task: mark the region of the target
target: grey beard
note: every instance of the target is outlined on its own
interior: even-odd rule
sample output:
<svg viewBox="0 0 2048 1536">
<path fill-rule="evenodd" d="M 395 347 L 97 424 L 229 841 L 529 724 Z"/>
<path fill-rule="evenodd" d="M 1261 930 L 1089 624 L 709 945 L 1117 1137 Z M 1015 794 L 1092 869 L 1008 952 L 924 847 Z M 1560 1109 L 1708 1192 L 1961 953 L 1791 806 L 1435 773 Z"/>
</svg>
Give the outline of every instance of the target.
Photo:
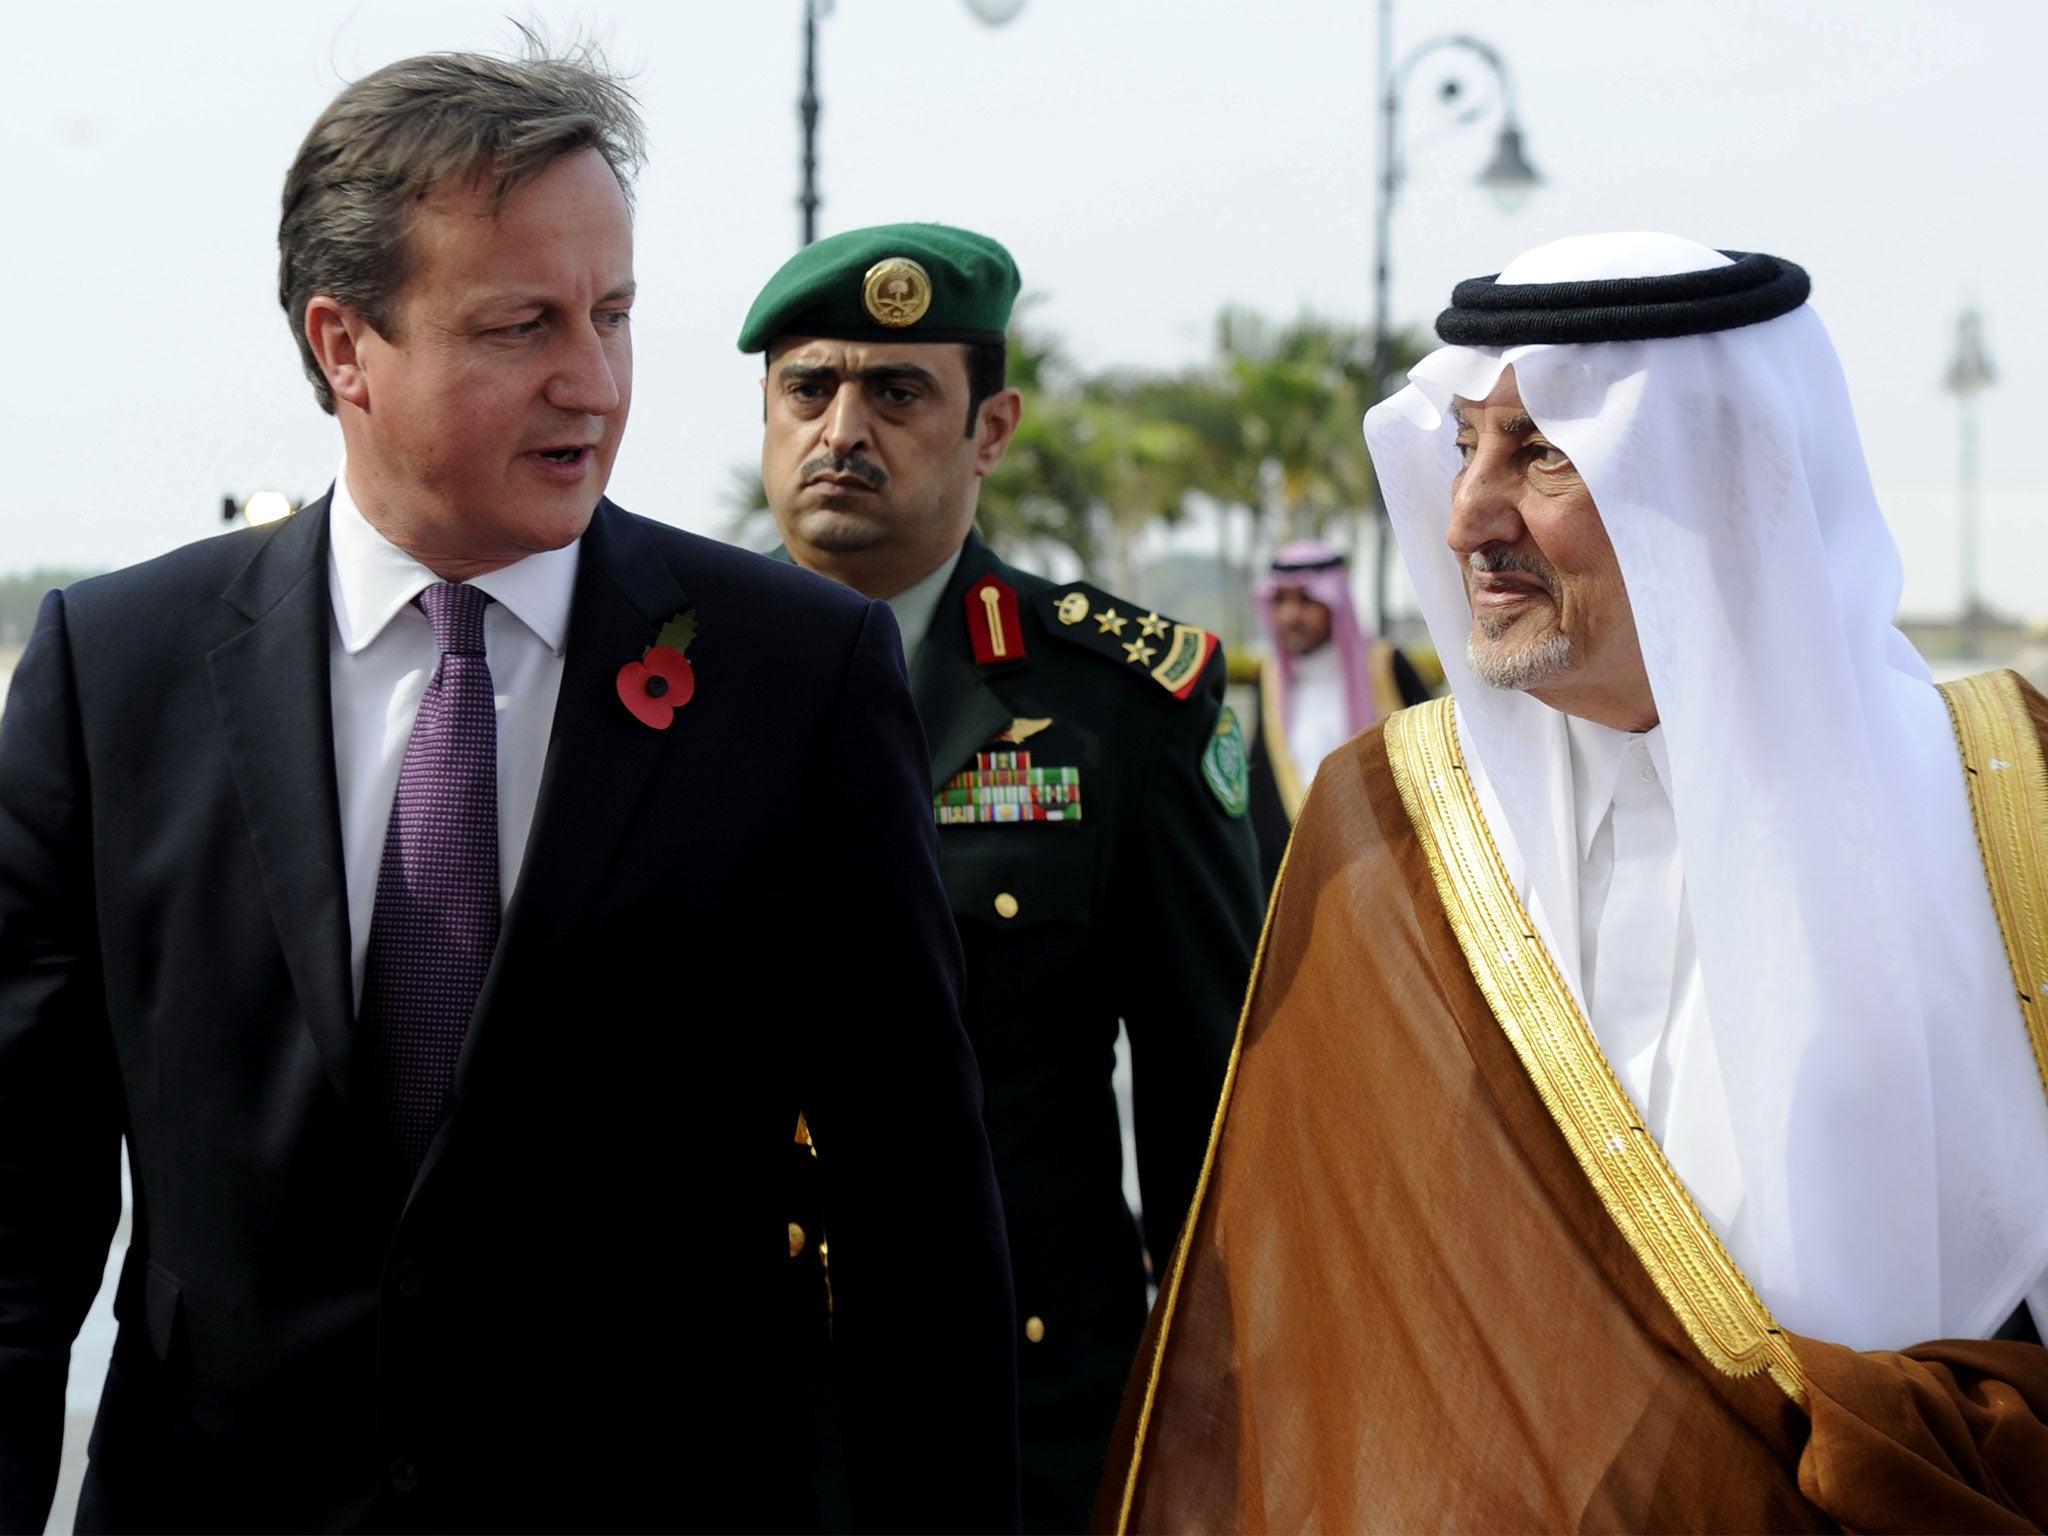
<svg viewBox="0 0 2048 1536">
<path fill-rule="evenodd" d="M 1467 660 L 1477 678 L 1496 689 L 1525 691 L 1572 665 L 1569 636 L 1554 630 L 1538 641 L 1522 646 L 1500 645 L 1504 626 L 1481 619 L 1478 626 L 1490 643 L 1482 645 L 1477 635 L 1468 639 Z"/>
</svg>

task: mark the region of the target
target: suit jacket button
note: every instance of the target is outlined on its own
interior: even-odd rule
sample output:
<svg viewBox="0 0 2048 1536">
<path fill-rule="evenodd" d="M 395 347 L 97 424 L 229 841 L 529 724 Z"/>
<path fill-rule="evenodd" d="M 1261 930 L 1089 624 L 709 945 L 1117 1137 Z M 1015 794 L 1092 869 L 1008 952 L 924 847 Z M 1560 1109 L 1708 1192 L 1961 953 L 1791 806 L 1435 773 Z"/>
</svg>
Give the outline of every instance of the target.
<svg viewBox="0 0 2048 1536">
<path fill-rule="evenodd" d="M 418 1265 L 410 1260 L 402 1260 L 392 1269 L 392 1282 L 401 1295 L 409 1297 L 418 1294 L 424 1283 L 424 1276 Z"/>
<path fill-rule="evenodd" d="M 1045 1338 L 1046 1328 L 1043 1319 L 1037 1316 L 1031 1316 L 1025 1321 L 1024 1332 L 1028 1341 L 1034 1344 L 1041 1342 Z"/>
<path fill-rule="evenodd" d="M 1016 896 L 1004 891 L 994 898 L 994 906 L 999 916 L 1005 919 L 1015 918 L 1020 909 Z"/>
<path fill-rule="evenodd" d="M 387 1470 L 387 1480 L 394 1490 L 402 1493 L 411 1491 L 418 1485 L 419 1475 L 416 1465 L 411 1459 L 402 1456 L 395 1459 Z"/>
<path fill-rule="evenodd" d="M 806 1231 L 797 1223 L 791 1221 L 788 1225 L 789 1256 L 794 1258 L 802 1254 L 807 1244 Z"/>
</svg>

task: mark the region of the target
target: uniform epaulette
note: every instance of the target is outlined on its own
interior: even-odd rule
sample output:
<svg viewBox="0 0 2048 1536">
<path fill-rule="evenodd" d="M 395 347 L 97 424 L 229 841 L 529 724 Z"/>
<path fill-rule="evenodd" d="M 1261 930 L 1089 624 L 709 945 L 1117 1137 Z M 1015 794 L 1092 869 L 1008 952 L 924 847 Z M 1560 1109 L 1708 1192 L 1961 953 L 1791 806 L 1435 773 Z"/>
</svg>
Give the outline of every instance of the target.
<svg viewBox="0 0 2048 1536">
<path fill-rule="evenodd" d="M 1193 694 L 1209 661 L 1220 645 L 1216 636 L 1203 629 L 1178 622 L 1151 610 L 1124 602 L 1086 583 L 1077 582 L 1046 588 L 1031 598 L 1052 634 L 1117 664 L 1127 672 L 1148 677 L 1177 699 L 1185 700 Z"/>
</svg>

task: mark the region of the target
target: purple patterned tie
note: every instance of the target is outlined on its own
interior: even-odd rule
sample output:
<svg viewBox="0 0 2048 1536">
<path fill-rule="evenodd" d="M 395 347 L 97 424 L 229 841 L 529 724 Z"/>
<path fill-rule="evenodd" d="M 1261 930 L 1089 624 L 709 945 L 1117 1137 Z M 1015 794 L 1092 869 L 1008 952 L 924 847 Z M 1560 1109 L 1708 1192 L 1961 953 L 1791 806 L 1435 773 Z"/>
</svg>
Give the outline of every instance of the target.
<svg viewBox="0 0 2048 1536">
<path fill-rule="evenodd" d="M 492 598 L 469 585 L 442 583 L 428 587 L 413 600 L 433 624 L 441 660 L 424 694 L 403 760 L 380 867 L 368 945 L 360 1022 L 385 1110 L 407 1169 L 416 1171 L 438 1125 L 463 1039 L 497 941 L 500 917 L 496 732 L 493 687 L 484 648 L 484 610 Z"/>
</svg>

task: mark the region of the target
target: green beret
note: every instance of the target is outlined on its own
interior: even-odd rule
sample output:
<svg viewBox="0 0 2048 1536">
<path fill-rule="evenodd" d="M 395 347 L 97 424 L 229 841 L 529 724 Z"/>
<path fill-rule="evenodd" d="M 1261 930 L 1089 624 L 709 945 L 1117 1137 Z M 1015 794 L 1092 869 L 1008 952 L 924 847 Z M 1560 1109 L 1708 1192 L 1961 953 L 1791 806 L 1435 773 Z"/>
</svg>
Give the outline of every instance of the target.
<svg viewBox="0 0 2048 1536">
<path fill-rule="evenodd" d="M 1000 243 L 970 231 L 930 222 L 874 226 L 830 236 L 801 249 L 776 272 L 755 300 L 738 339 L 742 353 L 762 352 L 780 335 L 797 335 L 841 340 L 982 343 L 1003 341 L 1020 282 L 1015 262 Z"/>
</svg>

